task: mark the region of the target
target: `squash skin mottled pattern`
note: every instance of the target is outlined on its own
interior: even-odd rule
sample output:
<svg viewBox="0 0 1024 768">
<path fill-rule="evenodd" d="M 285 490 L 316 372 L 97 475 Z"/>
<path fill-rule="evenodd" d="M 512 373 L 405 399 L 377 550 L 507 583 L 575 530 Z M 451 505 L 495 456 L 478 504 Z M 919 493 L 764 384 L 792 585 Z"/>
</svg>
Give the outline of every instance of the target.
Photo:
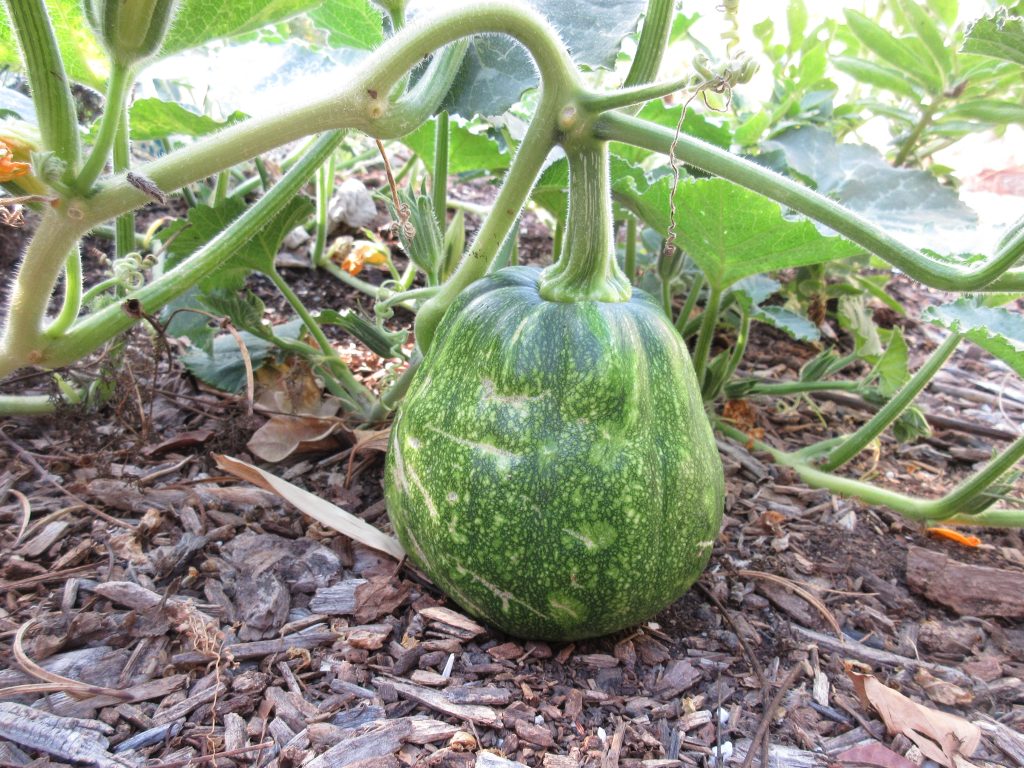
<svg viewBox="0 0 1024 768">
<path fill-rule="evenodd" d="M 386 464 L 385 493 L 390 519 L 410 558 L 465 610 L 518 637 L 549 640 L 572 640 L 606 634 L 648 619 L 682 594 L 705 568 L 721 523 L 725 487 L 722 466 L 685 345 L 650 295 L 636 289 L 630 302 L 547 302 L 538 295 L 539 269 L 511 266 L 472 284 L 451 306 L 393 424 Z"/>
</svg>

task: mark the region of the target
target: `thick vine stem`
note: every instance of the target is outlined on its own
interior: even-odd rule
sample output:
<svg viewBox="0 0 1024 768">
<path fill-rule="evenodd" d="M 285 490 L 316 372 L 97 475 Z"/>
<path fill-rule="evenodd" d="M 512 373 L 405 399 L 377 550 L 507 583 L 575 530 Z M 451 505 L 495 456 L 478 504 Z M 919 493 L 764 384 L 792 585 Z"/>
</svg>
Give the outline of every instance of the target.
<svg viewBox="0 0 1024 768">
<path fill-rule="evenodd" d="M 556 263 L 544 270 L 539 281 L 539 293 L 544 300 L 562 302 L 585 301 L 619 302 L 628 301 L 632 294 L 632 285 L 619 267 L 615 256 L 610 189 L 608 146 L 606 142 L 587 142 L 580 145 L 571 145 L 566 148 L 569 167 L 569 183 L 567 224 L 560 255 Z"/>
<path fill-rule="evenodd" d="M 558 79 L 553 83 L 544 82 L 540 103 L 514 158 L 490 213 L 453 274 L 445 281 L 437 295 L 425 302 L 416 315 L 415 332 L 418 347 L 423 354 L 429 349 L 436 328 L 455 297 L 471 283 L 483 277 L 500 249 L 528 198 L 533 185 L 557 139 L 555 129 L 560 111 L 569 97 L 564 91 L 567 81 Z"/>
<path fill-rule="evenodd" d="M 38 119 L 40 131 L 45 148 L 55 153 L 68 166 L 64 179 L 73 178 L 78 165 L 80 149 L 79 132 L 74 101 L 59 49 L 47 11 L 44 0 L 6 0 L 5 4 L 22 53 Z M 57 254 L 56 258 L 61 259 L 64 254 Z"/>
<path fill-rule="evenodd" d="M 134 83 L 134 74 L 129 67 L 115 63 L 112 68 L 107 90 L 103 114 L 100 120 L 100 126 L 96 140 L 87 159 L 74 183 L 74 187 L 82 194 L 87 194 L 107 163 L 130 91 Z"/>
<path fill-rule="evenodd" d="M 159 308 L 211 273 L 262 228 L 268 217 L 276 214 L 301 188 L 337 147 L 344 133 L 337 131 L 325 134 L 313 146 L 271 190 L 216 237 L 183 262 L 157 280 L 129 294 L 126 299 L 137 301 L 144 312 Z M 41 345 L 38 336 L 26 335 L 27 343 L 18 335 L 16 321 L 23 319 L 15 306 L 10 307 L 10 332 L 5 339 L 10 345 L 20 341 L 25 345 L 5 348 L 0 356 L 0 376 L 17 368 L 25 361 L 51 368 L 69 364 L 90 353 L 111 337 L 130 328 L 138 319 L 125 311 L 122 304 L 114 304 L 85 317 L 60 338 Z M 50 244 L 64 242 L 68 237 L 69 227 L 62 226 L 60 218 L 48 225 L 45 218 L 29 248 L 29 255 L 36 247 L 45 248 Z M 52 211 L 46 217 L 60 217 L 60 212 Z"/>
<path fill-rule="evenodd" d="M 851 211 L 809 188 L 749 161 L 685 134 L 679 134 L 675 153 L 679 160 L 747 188 L 826 225 L 904 272 L 910 277 L 934 288 L 956 292 L 1005 289 L 996 279 L 1014 265 L 1019 256 L 1013 248 L 1003 249 L 974 269 L 929 257 L 905 245 Z M 594 135 L 601 139 L 624 142 L 668 155 L 674 136 L 672 130 L 615 112 L 607 112 L 599 117 L 594 124 Z"/>
<path fill-rule="evenodd" d="M 956 349 L 962 339 L 960 334 L 952 333 L 932 353 L 927 360 L 914 375 L 873 417 L 828 454 L 827 458 L 822 465 L 822 469 L 829 471 L 836 469 L 853 458 L 903 412 L 934 377 Z"/>
<path fill-rule="evenodd" d="M 355 128 L 378 138 L 400 137 L 417 127 L 435 108 L 450 87 L 466 48 L 462 41 L 434 58 L 430 71 L 396 103 L 388 98 L 393 88 L 424 55 L 461 38 L 478 33 L 507 34 L 522 42 L 533 55 L 551 102 L 555 94 L 567 95 L 580 90 L 576 68 L 556 32 L 531 7 L 502 0 L 481 0 L 470 5 L 449 9 L 416 20 L 382 45 L 355 76 L 337 92 L 316 101 L 232 126 L 185 149 L 139 167 L 136 171 L 166 193 L 310 133 L 341 127 Z M 31 245 L 30 269 L 20 269 L 12 291 L 12 307 L 0 346 L 0 375 L 27 363 L 40 362 L 39 333 L 48 299 L 69 247 L 57 251 Z M 65 232 L 48 234 L 42 239 L 58 241 L 70 234 L 75 238 L 99 224 L 147 202 L 148 198 L 122 175 L 111 179 L 93 198 L 64 201 L 57 217 L 46 217 L 43 226 L 60 226 Z M 503 213 L 489 229 L 492 237 L 500 232 L 499 244 L 529 192 L 536 170 L 522 188 L 512 189 L 505 195 L 506 203 L 522 197 L 502 229 Z M 546 131 L 556 122 L 549 118 Z"/>
<path fill-rule="evenodd" d="M 672 23 L 675 13 L 675 0 L 649 0 L 645 14 L 635 56 L 623 85 L 627 88 L 652 81 L 656 77 L 667 46 Z"/>
<path fill-rule="evenodd" d="M 842 477 L 812 467 L 795 455 L 775 448 L 719 420 L 717 424 L 718 429 L 731 438 L 745 445 L 752 445 L 755 449 L 770 454 L 776 463 L 792 468 L 806 484 L 842 495 L 858 498 L 868 503 L 887 507 L 910 519 L 934 523 L 945 522 L 958 524 L 1012 527 L 1024 527 L 1024 511 L 1005 509 L 988 510 L 975 514 L 961 513 L 971 500 L 980 495 L 1024 457 L 1024 436 L 1020 437 L 1005 450 L 962 484 L 941 498 L 928 500 L 916 498 L 850 478 Z"/>
</svg>

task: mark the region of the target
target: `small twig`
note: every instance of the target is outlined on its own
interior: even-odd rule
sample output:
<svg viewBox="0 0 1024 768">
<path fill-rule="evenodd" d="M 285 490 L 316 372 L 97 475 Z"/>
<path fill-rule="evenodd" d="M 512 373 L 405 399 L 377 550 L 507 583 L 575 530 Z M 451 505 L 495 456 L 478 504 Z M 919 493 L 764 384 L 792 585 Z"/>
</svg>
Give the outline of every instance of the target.
<svg viewBox="0 0 1024 768">
<path fill-rule="evenodd" d="M 378 139 L 376 143 L 384 163 L 387 178 L 394 208 L 399 219 L 397 223 L 403 233 L 408 240 L 412 240 L 415 236 L 416 232 L 410 221 L 411 212 L 408 206 L 400 202 L 397 185 L 384 144 Z"/>
<path fill-rule="evenodd" d="M 763 667 L 737 626 L 728 610 L 711 590 L 702 583 L 698 583 L 697 587 L 713 602 L 736 636 L 747 659 L 759 681 L 762 694 L 762 707 L 767 706 L 770 689 Z M 765 739 L 762 744 L 762 764 L 767 766 L 768 743 Z M 750 754 L 754 751 L 756 743 L 751 743 Z M 722 754 L 719 747 L 718 755 Z"/>
<path fill-rule="evenodd" d="M 21 542 L 28 528 L 31 517 L 31 503 L 24 493 L 12 488 L 7 491 L 18 500 L 22 510 L 22 519 L 18 534 L 13 546 L 17 546 Z"/>
<path fill-rule="evenodd" d="M 31 454 L 20 446 L 0 428 L 0 438 L 9 444 L 40 476 L 44 481 L 53 486 L 65 495 L 100 518 L 114 525 L 130 529 L 135 528 L 132 524 L 114 517 L 87 502 L 55 481 L 47 470 L 42 467 Z"/>
<path fill-rule="evenodd" d="M 803 672 L 803 667 L 801 663 L 796 663 L 783 680 L 778 686 L 778 689 L 762 716 L 761 721 L 751 743 L 751 747 L 744 758 L 741 768 L 751 768 L 755 751 L 754 746 L 768 735 L 773 717 L 773 713 L 780 704 L 782 699 Z M 768 764 L 762 756 L 761 768 L 768 768 Z"/>
<path fill-rule="evenodd" d="M 98 686 L 80 682 L 48 671 L 37 664 L 28 656 L 23 647 L 24 636 L 36 619 L 30 619 L 21 626 L 15 636 L 12 646 L 12 652 L 18 664 L 26 674 L 62 687 L 60 689 L 72 696 L 110 696 L 121 699 L 125 698 L 124 692 L 117 689 Z"/>
<path fill-rule="evenodd" d="M 775 583 L 793 592 L 815 607 L 835 632 L 837 637 L 844 638 L 843 634 L 839 624 L 835 617 L 822 600 L 801 585 L 787 578 L 775 574 L 754 570 L 738 570 L 737 575 L 746 578 L 758 578 Z"/>
</svg>

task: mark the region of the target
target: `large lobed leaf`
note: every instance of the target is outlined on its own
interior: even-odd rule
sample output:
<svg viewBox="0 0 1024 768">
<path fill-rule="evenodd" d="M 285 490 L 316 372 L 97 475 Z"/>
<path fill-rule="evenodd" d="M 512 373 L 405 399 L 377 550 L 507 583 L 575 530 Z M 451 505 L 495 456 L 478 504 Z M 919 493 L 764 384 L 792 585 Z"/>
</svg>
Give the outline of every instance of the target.
<svg viewBox="0 0 1024 768">
<path fill-rule="evenodd" d="M 379 44 L 383 38 L 382 19 L 380 11 L 367 0 L 325 0 L 319 7 L 309 13 L 310 19 L 319 27 L 328 33 L 327 44 L 333 47 L 342 47 L 369 50 Z"/>
<path fill-rule="evenodd" d="M 68 77 L 72 80 L 101 89 L 105 83 L 109 68 L 105 53 L 92 33 L 83 13 L 81 0 L 47 0 L 47 6 Z M 5 13 L 0 14 L 0 64 L 20 68 L 21 61 L 11 25 Z"/>
<path fill-rule="evenodd" d="M 329 45 L 370 49 L 382 40 L 382 22 L 380 14 L 368 0 L 231 0 L 183 0 L 161 51 L 164 56 L 199 46 L 211 41 L 245 34 L 309 11 L 314 22 L 327 31 Z M 109 72 L 109 61 L 84 18 L 81 0 L 45 0 L 68 75 L 73 80 L 102 90 Z M 0 24 L 0 65 L 21 66 L 10 24 Z"/>
<path fill-rule="evenodd" d="M 1007 364 L 1019 375 L 1024 376 L 1024 316 L 1001 307 L 986 306 L 977 297 L 966 297 L 951 303 L 935 307 L 928 307 L 923 314 L 923 318 L 936 325 L 961 334 Z"/>
<path fill-rule="evenodd" d="M 753 192 L 721 179 L 684 179 L 679 185 L 676 196 L 676 238 L 679 245 L 703 271 L 711 285 L 723 290 L 744 277 L 780 269 L 811 265 L 851 256 L 863 252 L 860 247 L 842 238 L 824 236 L 806 219 L 787 219 L 777 204 Z M 622 199 L 653 228 L 665 235 L 669 227 L 671 179 L 663 177 L 643 191 L 639 191 L 632 178 L 627 185 L 619 181 L 612 186 Z"/>
<path fill-rule="evenodd" d="M 973 228 L 977 221 L 977 215 L 960 201 L 955 191 L 942 185 L 929 172 L 891 167 L 875 148 L 856 144 L 838 144 L 829 132 L 815 127 L 800 127 L 785 132 L 764 144 L 765 151 L 781 150 L 790 168 L 813 183 L 818 192 L 836 199 L 868 220 L 917 247 L 928 247 L 940 252 L 948 252 L 950 229 Z"/>
<path fill-rule="evenodd" d="M 538 84 L 537 71 L 527 51 L 508 36 L 486 35 L 475 38 L 444 106 L 451 112 L 466 117 L 502 114 L 518 100 L 524 91 Z M 646 0 L 528 0 L 527 4 L 539 10 L 559 32 L 571 52 L 576 63 L 585 66 L 611 68 L 623 38 L 636 30 L 637 23 L 646 6 Z M 427 10 L 438 5 L 434 0 L 420 0 L 411 4 L 412 11 Z"/>
<path fill-rule="evenodd" d="M 494 139 L 486 135 L 470 131 L 467 125 L 461 124 L 456 119 L 449 122 L 449 155 L 448 170 L 451 175 L 484 169 L 495 171 L 506 169 L 509 163 L 509 156 Z M 436 128 L 436 119 L 432 119 L 402 138 L 402 142 L 419 155 L 428 169 L 433 167 L 434 159 Z"/>
<path fill-rule="evenodd" d="M 998 58 L 1024 65 L 1024 18 L 1009 16 L 1004 7 L 994 14 L 977 20 L 968 27 L 961 51 Z"/>
<path fill-rule="evenodd" d="M 209 41 L 247 33 L 318 7 L 323 0 L 232 0 L 228 3 L 221 0 L 182 0 L 176 19 L 165 40 L 161 53 L 167 55 L 199 46 Z"/>
</svg>

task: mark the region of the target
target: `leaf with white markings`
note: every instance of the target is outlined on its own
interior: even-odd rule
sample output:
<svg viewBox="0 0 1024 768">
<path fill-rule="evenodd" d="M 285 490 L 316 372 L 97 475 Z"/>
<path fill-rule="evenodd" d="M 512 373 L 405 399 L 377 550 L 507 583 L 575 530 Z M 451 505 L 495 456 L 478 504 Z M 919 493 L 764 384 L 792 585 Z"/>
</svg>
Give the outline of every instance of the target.
<svg viewBox="0 0 1024 768">
<path fill-rule="evenodd" d="M 506 36 L 484 35 L 475 37 L 445 104 L 448 111 L 466 117 L 502 114 L 518 100 L 523 92 L 538 85 L 537 71 L 530 56 L 522 46 Z M 624 38 L 634 32 L 646 5 L 645 0 L 591 0 L 584 4 L 574 0 L 529 0 L 528 4 L 539 10 L 558 31 L 572 53 L 575 63 L 595 67 L 610 68 Z M 411 5 L 411 11 L 436 7 L 434 0 L 422 0 Z"/>
<path fill-rule="evenodd" d="M 923 314 L 923 318 L 934 324 L 960 334 L 1006 363 L 1019 375 L 1024 376 L 1024 316 L 1001 307 L 985 306 L 978 298 L 970 297 L 936 307 L 928 307 Z"/>
<path fill-rule="evenodd" d="M 818 192 L 835 198 L 859 214 L 916 247 L 948 252 L 951 229 L 960 228 L 967 235 L 975 230 L 977 215 L 960 201 L 955 191 L 940 184 L 932 174 L 925 171 L 893 168 L 874 147 L 854 144 L 838 144 L 829 132 L 813 127 L 802 127 L 787 131 L 764 144 L 765 151 L 781 150 L 792 170 L 813 182 Z M 943 221 L 943 227 L 935 227 L 935 221 Z"/>
<path fill-rule="evenodd" d="M 1024 18 L 1009 15 L 1006 9 L 1002 7 L 994 15 L 979 19 L 968 27 L 961 50 L 965 52 L 989 56 L 1024 65 Z"/>
<path fill-rule="evenodd" d="M 367 0 L 329 0 L 308 14 L 315 25 L 328 33 L 327 42 L 330 47 L 370 50 L 383 40 L 383 28 L 381 12 Z"/>
<path fill-rule="evenodd" d="M 162 48 L 161 55 L 167 55 L 199 46 L 212 40 L 226 38 L 254 31 L 260 28 L 292 17 L 319 6 L 323 0 L 233 0 L 229 4 L 219 0 L 183 0 Z"/>
</svg>

